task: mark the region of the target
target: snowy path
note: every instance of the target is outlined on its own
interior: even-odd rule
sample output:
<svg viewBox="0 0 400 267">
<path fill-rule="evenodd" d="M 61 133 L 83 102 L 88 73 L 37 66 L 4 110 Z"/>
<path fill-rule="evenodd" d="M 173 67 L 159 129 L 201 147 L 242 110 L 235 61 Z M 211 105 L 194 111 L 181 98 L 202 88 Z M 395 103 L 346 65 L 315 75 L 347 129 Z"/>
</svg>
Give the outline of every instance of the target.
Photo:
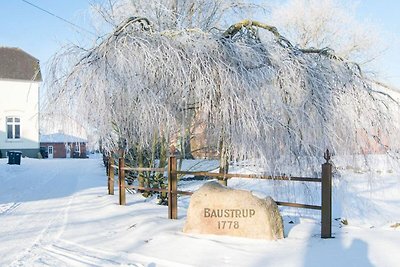
<svg viewBox="0 0 400 267">
<path fill-rule="evenodd" d="M 156 205 L 153 199 L 145 199 L 139 194 L 127 195 L 127 206 L 118 206 L 118 195 L 107 196 L 105 172 L 100 159 L 74 160 L 43 160 L 23 159 L 21 166 L 11 166 L 6 164 L 6 160 L 0 158 L 0 177 L 2 184 L 0 188 L 0 266 L 146 266 L 150 267 L 201 266 L 291 266 L 295 267 L 338 266 L 381 266 L 396 267 L 400 261 L 400 255 L 396 252 L 400 246 L 400 227 L 394 228 L 389 227 L 395 222 L 400 222 L 400 213 L 396 208 L 400 202 L 400 178 L 392 174 L 387 176 L 388 182 L 382 180 L 380 199 L 376 203 L 386 208 L 382 218 L 389 217 L 393 218 L 387 224 L 373 226 L 353 223 L 349 218 L 350 225 L 339 228 L 339 223 L 335 221 L 333 231 L 336 238 L 325 240 L 319 238 L 320 224 L 315 217 L 285 217 L 285 239 L 273 242 L 220 236 L 210 236 L 186 235 L 181 232 L 184 222 L 188 198 L 179 198 L 179 220 L 167 220 L 167 207 Z M 352 208 L 362 221 L 368 221 L 372 212 L 368 209 L 360 210 L 364 205 L 365 198 L 358 194 L 356 189 L 352 189 L 350 197 L 354 203 Z M 260 189 L 262 184 L 243 184 L 243 186 Z M 356 177 L 350 177 L 349 182 L 354 181 Z M 295 224 L 288 224 L 290 218 Z M 349 192 L 344 189 L 341 194 Z"/>
<path fill-rule="evenodd" d="M 84 244 L 92 238 L 106 238 L 115 235 L 119 231 L 112 222 L 112 218 L 105 218 L 103 213 L 98 211 L 108 206 L 126 213 L 123 208 L 116 205 L 116 196 L 106 196 L 104 189 L 105 176 L 100 160 L 23 160 L 21 166 L 6 166 L 5 173 L 0 173 L 5 184 L 0 197 L 0 266 L 146 266 L 151 263 L 163 266 L 185 266 L 175 262 L 117 250 L 108 251 L 103 248 L 95 248 L 100 242 Z M 96 224 L 100 224 L 97 228 L 93 229 Z M 106 228 L 105 235 L 101 233 Z M 115 246 L 111 244 L 108 248 Z"/>
<path fill-rule="evenodd" d="M 75 168 L 71 168 L 71 163 L 66 161 L 55 161 L 51 162 L 39 162 L 33 166 L 29 166 L 30 162 L 22 162 L 22 166 L 7 166 L 9 170 L 13 175 L 6 177 L 6 183 L 14 184 L 14 190 L 9 190 L 1 195 L 1 205 L 3 208 L 0 214 L 0 237 L 2 261 L 13 266 L 17 266 L 26 265 L 36 258 L 38 248 L 54 243 L 57 243 L 67 223 L 68 215 L 74 196 L 73 192 L 78 191 L 80 179 L 84 178 L 87 171 L 87 167 L 79 166 L 80 163 L 86 163 L 76 161 L 77 165 Z M 15 248 L 18 248 L 19 253 L 15 254 Z M 4 204 L 8 199 L 10 202 Z M 17 184 L 15 179 L 19 179 Z"/>
</svg>

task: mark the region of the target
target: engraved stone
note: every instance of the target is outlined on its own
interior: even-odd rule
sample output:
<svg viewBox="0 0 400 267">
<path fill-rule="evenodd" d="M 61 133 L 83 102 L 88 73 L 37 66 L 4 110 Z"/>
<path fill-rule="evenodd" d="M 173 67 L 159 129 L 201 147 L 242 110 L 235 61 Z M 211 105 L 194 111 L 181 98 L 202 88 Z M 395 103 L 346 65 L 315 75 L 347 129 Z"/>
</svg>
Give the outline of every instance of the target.
<svg viewBox="0 0 400 267">
<path fill-rule="evenodd" d="M 243 237 L 261 239 L 274 240 L 284 238 L 283 222 L 277 206 L 274 200 L 270 197 L 263 199 L 256 197 L 249 191 L 232 189 L 228 187 L 223 186 L 216 182 L 209 182 L 204 185 L 192 195 L 183 232 L 188 233 L 226 235 Z"/>
</svg>

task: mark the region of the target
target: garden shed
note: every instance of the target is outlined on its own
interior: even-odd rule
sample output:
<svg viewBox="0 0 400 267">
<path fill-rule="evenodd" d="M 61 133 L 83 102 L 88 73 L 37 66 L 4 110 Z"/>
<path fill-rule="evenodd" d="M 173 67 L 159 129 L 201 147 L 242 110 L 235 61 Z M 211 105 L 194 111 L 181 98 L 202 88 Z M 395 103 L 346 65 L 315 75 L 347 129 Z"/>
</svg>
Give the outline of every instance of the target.
<svg viewBox="0 0 400 267">
<path fill-rule="evenodd" d="M 61 133 L 55 133 L 57 134 L 41 135 L 40 140 L 40 144 L 42 156 L 46 158 L 86 158 L 87 154 L 87 140 L 83 138 L 65 134 Z"/>
</svg>

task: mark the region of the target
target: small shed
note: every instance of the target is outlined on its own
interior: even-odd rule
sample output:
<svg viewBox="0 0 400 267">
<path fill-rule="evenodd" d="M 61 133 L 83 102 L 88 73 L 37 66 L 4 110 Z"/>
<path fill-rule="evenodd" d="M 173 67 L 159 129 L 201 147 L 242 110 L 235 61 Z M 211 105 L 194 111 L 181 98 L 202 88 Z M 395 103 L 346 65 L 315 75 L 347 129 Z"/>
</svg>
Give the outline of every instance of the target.
<svg viewBox="0 0 400 267">
<path fill-rule="evenodd" d="M 83 138 L 65 134 L 61 133 L 55 133 L 57 134 L 41 135 L 40 138 L 40 147 L 41 153 L 44 158 L 87 158 L 87 140 Z"/>
</svg>

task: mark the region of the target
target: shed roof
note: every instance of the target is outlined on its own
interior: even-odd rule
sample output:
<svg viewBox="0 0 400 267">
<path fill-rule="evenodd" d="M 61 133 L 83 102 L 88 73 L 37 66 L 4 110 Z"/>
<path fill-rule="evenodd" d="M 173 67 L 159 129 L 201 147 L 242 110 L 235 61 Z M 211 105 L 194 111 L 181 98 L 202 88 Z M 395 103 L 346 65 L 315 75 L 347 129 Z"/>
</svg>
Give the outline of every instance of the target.
<svg viewBox="0 0 400 267">
<path fill-rule="evenodd" d="M 39 60 L 22 50 L 18 48 L 12 47 L 0 47 L 0 79 L 10 79 L 30 81 L 35 81 L 39 82 L 42 81 L 42 78 L 40 69 Z"/>
<path fill-rule="evenodd" d="M 77 142 L 86 143 L 87 141 L 88 140 L 78 137 L 61 133 L 54 133 L 56 134 L 42 135 L 40 137 L 40 143 L 70 143 Z"/>
</svg>

